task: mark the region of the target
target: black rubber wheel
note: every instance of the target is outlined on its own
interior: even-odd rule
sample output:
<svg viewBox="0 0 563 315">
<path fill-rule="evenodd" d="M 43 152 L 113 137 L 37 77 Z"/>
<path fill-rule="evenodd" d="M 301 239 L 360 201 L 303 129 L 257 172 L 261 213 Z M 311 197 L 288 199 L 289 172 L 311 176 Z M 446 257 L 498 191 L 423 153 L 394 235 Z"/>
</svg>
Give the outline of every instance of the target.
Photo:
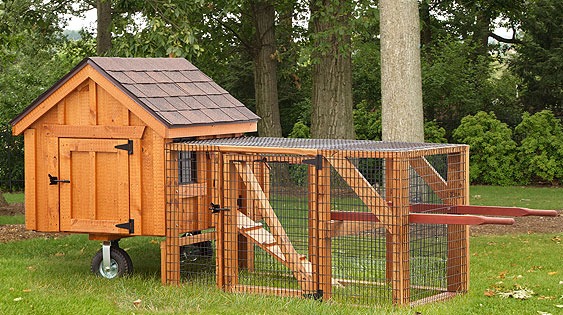
<svg viewBox="0 0 563 315">
<path fill-rule="evenodd" d="M 102 262 L 103 258 L 102 250 L 99 250 L 95 255 L 92 260 L 91 266 L 91 270 L 95 275 L 109 279 L 125 276 L 131 274 L 133 271 L 133 265 L 131 259 L 126 251 L 118 247 L 110 247 L 110 270 L 104 270 Z"/>
</svg>

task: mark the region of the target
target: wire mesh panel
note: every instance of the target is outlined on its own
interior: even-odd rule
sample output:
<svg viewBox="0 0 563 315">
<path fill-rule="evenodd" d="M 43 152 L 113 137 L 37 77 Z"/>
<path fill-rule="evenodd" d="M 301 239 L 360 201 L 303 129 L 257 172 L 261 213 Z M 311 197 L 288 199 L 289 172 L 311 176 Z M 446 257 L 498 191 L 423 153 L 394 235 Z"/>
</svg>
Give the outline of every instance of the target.
<svg viewBox="0 0 563 315">
<path fill-rule="evenodd" d="M 467 203 L 467 148 L 463 146 L 348 141 L 267 139 L 240 139 L 215 139 L 172 144 L 167 152 L 167 239 L 163 248 L 163 279 L 170 284 L 182 280 L 211 282 L 214 275 L 218 286 L 228 291 L 263 293 L 317 298 L 342 303 L 373 305 L 394 303 L 402 305 L 437 300 L 467 289 L 468 267 L 468 229 L 455 214 L 457 205 Z"/>
<path fill-rule="evenodd" d="M 182 144 L 170 144 L 167 148 L 166 156 L 167 160 L 166 178 L 167 190 L 167 229 L 166 233 L 167 239 L 162 247 L 165 264 L 163 270 L 164 275 L 163 280 L 170 283 L 178 283 L 182 281 L 205 283 L 215 283 L 216 260 L 215 255 L 215 233 L 212 213 L 210 209 L 210 205 L 214 195 L 218 167 L 217 154 Z"/>
<path fill-rule="evenodd" d="M 226 284 L 230 290 L 281 294 L 286 295 L 305 295 L 313 293 L 313 285 L 311 255 L 309 251 L 310 228 L 309 211 L 309 195 L 308 166 L 302 163 L 304 157 L 292 155 L 252 155 L 226 154 L 223 158 L 226 171 L 225 195 L 230 208 L 226 224 L 237 227 L 230 227 L 229 232 L 234 235 L 225 237 L 224 253 L 226 266 L 225 270 Z"/>
</svg>

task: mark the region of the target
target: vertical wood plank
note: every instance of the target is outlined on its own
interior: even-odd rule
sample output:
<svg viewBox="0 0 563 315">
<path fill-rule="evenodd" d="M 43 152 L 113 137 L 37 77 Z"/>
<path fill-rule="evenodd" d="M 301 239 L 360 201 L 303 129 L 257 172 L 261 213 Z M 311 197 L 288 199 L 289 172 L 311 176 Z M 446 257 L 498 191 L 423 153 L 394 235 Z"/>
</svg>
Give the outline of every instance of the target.
<svg viewBox="0 0 563 315">
<path fill-rule="evenodd" d="M 469 286 L 469 226 L 465 225 L 448 225 L 448 249 L 447 272 L 447 290 L 451 292 L 464 292 L 468 290 Z M 448 165 L 448 191 L 451 197 L 446 204 L 459 205 L 467 204 L 469 197 L 469 173 L 468 169 L 469 161 L 468 150 L 465 148 L 462 152 L 458 153 L 449 154 L 447 159 Z"/>
<path fill-rule="evenodd" d="M 393 267 L 392 279 L 393 303 L 399 305 L 408 305 L 410 301 L 410 250 L 409 227 L 409 179 L 408 160 L 398 156 L 393 159 L 392 187 L 388 187 L 392 189 L 392 203 L 393 213 L 392 224 L 390 228 L 391 238 L 393 245 L 392 261 Z"/>
<path fill-rule="evenodd" d="M 224 272 L 225 289 L 230 292 L 234 291 L 234 287 L 238 284 L 238 242 L 237 219 L 237 211 L 227 211 L 224 215 L 224 229 L 225 273 Z M 238 190 L 239 180 L 236 169 L 232 162 L 229 161 L 227 165 L 225 165 L 226 196 L 226 207 L 232 209 L 237 209 Z"/>
<path fill-rule="evenodd" d="M 65 120 L 66 114 L 66 98 L 64 98 L 58 103 L 57 108 L 57 123 L 60 125 L 64 125 L 66 122 L 66 118 Z"/>
<path fill-rule="evenodd" d="M 166 257 L 165 261 L 166 267 L 166 283 L 176 285 L 180 284 L 180 258 L 179 235 L 179 220 L 180 216 L 178 206 L 179 202 L 175 193 L 177 186 L 176 177 L 177 179 L 177 151 L 167 150 L 165 151 L 166 158 L 161 165 L 167 169 L 167 173 L 166 184 L 161 191 L 161 194 L 166 194 L 168 199 L 165 205 L 166 229 Z"/>
<path fill-rule="evenodd" d="M 60 189 L 60 227 L 61 231 L 71 231 L 71 226 L 70 224 L 71 220 L 71 189 L 72 185 L 63 185 Z M 68 144 L 64 142 L 60 144 L 60 170 L 59 174 L 64 177 L 72 180 L 71 167 L 71 153 Z"/>
<path fill-rule="evenodd" d="M 118 176 L 118 215 L 120 223 L 127 223 L 130 218 L 130 210 L 129 203 L 130 199 L 129 180 L 129 156 L 127 151 L 121 150 L 117 150 L 117 160 L 118 164 L 117 168 Z M 164 190 L 162 192 L 164 195 Z"/>
<path fill-rule="evenodd" d="M 86 173 L 88 177 L 88 186 L 86 192 L 84 193 L 88 195 L 88 209 L 87 214 L 89 219 L 93 220 L 97 219 L 97 203 L 96 205 L 97 197 L 97 185 L 98 185 L 97 181 L 98 175 L 97 177 L 96 162 L 96 152 L 88 152 L 88 164 L 87 168 L 88 172 Z"/>
<path fill-rule="evenodd" d="M 31 230 L 36 230 L 37 227 L 36 187 L 36 179 L 37 175 L 36 162 L 36 136 L 35 129 L 27 129 L 24 133 L 24 161 L 25 183 L 25 219 L 26 229 Z"/>
<path fill-rule="evenodd" d="M 98 110 L 97 109 L 98 102 L 97 93 L 97 86 L 95 82 L 90 79 L 88 80 L 89 84 L 89 90 L 88 88 L 89 94 L 89 124 L 92 125 L 97 125 L 98 121 L 97 114 Z"/>
<path fill-rule="evenodd" d="M 48 195 L 47 208 L 47 213 L 48 231 L 59 231 L 59 185 L 48 185 L 47 191 Z M 53 176 L 60 177 L 59 170 L 59 139 L 55 137 L 46 137 L 47 156 L 45 161 L 47 166 L 47 172 Z M 48 181 L 47 177 L 44 181 Z"/>
<path fill-rule="evenodd" d="M 225 213 L 223 211 L 213 215 L 216 232 L 216 283 L 218 288 L 225 289 L 225 262 L 226 258 L 225 251 L 225 219 L 224 217 Z M 224 185 L 224 165 L 222 152 L 211 153 L 212 163 L 212 177 L 211 179 L 213 183 L 213 198 L 214 203 L 225 204 L 224 193 L 225 186 Z"/>
<path fill-rule="evenodd" d="M 331 166 L 323 157 L 321 169 L 317 171 L 317 191 L 318 231 L 319 261 L 319 288 L 323 293 L 323 300 L 327 300 L 331 299 L 332 293 L 332 252 L 330 232 L 331 208 Z"/>
<path fill-rule="evenodd" d="M 390 230 L 386 228 L 386 282 L 391 283 L 393 276 L 393 254 L 395 251 L 392 234 Z M 394 162 L 392 158 L 385 158 L 385 199 L 389 202 L 393 200 L 393 190 L 394 185 L 393 181 L 394 169 Z"/>
<path fill-rule="evenodd" d="M 308 253 L 309 260 L 311 263 L 311 268 L 312 274 L 310 287 L 304 289 L 305 294 L 314 294 L 317 289 L 321 290 L 320 283 L 320 274 L 321 276 L 319 253 L 319 225 L 318 188 L 318 176 L 316 168 L 313 166 L 309 166 L 308 169 Z"/>
<path fill-rule="evenodd" d="M 165 189 L 165 173 L 164 175 L 165 161 L 164 155 L 165 147 L 165 140 L 155 133 L 152 133 L 152 178 L 153 184 L 151 193 L 153 202 L 152 207 L 148 208 L 149 217 L 153 219 L 154 234 L 165 234 L 165 220 L 164 216 L 166 200 L 164 195 Z"/>
<path fill-rule="evenodd" d="M 143 235 L 143 226 L 142 203 L 142 188 L 141 190 L 142 182 L 142 148 L 140 139 L 133 139 L 133 145 L 134 149 L 133 154 L 129 156 L 129 171 L 130 193 L 130 217 L 135 221 L 135 235 Z"/>
</svg>

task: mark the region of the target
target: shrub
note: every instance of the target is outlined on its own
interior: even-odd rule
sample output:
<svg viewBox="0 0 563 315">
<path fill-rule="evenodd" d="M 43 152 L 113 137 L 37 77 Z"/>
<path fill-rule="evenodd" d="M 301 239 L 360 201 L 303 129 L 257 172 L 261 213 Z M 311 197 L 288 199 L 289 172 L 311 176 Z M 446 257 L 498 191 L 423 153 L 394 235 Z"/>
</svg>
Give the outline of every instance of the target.
<svg viewBox="0 0 563 315">
<path fill-rule="evenodd" d="M 478 112 L 475 116 L 469 115 L 463 118 L 459 127 L 454 130 L 453 136 L 456 141 L 470 145 L 470 179 L 472 183 L 499 185 L 512 185 L 516 183 L 519 178 L 516 173 L 517 169 L 516 164 L 516 144 L 512 139 L 512 132 L 508 126 L 497 119 L 494 113 Z"/>
<path fill-rule="evenodd" d="M 519 143 L 517 156 L 521 172 L 524 176 L 525 183 L 535 182 L 536 183 L 548 182 L 552 183 L 563 180 L 563 129 L 560 121 L 559 121 L 550 110 L 545 110 L 531 115 L 528 113 L 524 113 L 522 122 L 515 129 L 515 137 Z"/>
<path fill-rule="evenodd" d="M 447 139 L 445 138 L 446 132 L 446 131 L 443 127 L 439 126 L 437 122 L 435 120 L 433 121 L 429 121 L 425 123 L 424 128 L 424 136 L 425 142 L 432 143 L 447 143 Z"/>
</svg>

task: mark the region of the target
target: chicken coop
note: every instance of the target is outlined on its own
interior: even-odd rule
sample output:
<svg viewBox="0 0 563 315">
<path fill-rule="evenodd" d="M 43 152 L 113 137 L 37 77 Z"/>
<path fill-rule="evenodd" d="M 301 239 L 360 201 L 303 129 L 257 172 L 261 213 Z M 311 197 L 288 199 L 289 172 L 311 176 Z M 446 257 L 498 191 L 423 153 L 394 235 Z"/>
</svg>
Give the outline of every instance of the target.
<svg viewBox="0 0 563 315">
<path fill-rule="evenodd" d="M 215 281 L 219 287 L 231 292 L 248 292 L 313 298 L 345 303 L 372 305 L 390 303 L 404 305 L 437 301 L 468 290 L 469 272 L 469 224 L 513 224 L 513 218 L 491 217 L 484 215 L 530 215 L 535 213 L 526 209 L 479 207 L 468 206 L 468 146 L 452 144 L 404 143 L 346 140 L 259 138 L 225 138 L 168 143 L 166 151 L 167 223 L 166 240 L 162 247 L 162 274 L 164 282 L 176 284 L 185 279 L 192 281 Z M 187 251 L 203 256 L 210 254 L 210 240 L 215 240 L 216 259 L 187 262 L 179 260 Z M 552 215 L 556 212 L 541 211 L 534 214 Z M 208 224 L 209 217 L 204 213 L 212 213 L 212 223 Z"/>
<path fill-rule="evenodd" d="M 11 121 L 13 134 L 25 136 L 25 220 L 27 230 L 88 234 L 90 240 L 101 242 L 103 247 L 92 257 L 91 270 L 98 276 L 112 278 L 131 273 L 134 267 L 127 252 L 119 246 L 119 239 L 136 236 L 163 236 L 160 248 L 162 283 L 169 284 L 188 282 L 214 284 L 227 291 L 294 296 L 345 303 L 375 305 L 389 303 L 404 305 L 440 300 L 468 290 L 469 266 L 468 226 L 472 224 L 512 224 L 514 219 L 497 216 L 556 215 L 554 211 L 534 211 L 518 208 L 477 207 L 468 205 L 468 147 L 464 145 L 337 140 L 265 138 L 242 137 L 246 133 L 256 131 L 258 117 L 187 60 L 178 58 L 94 58 L 84 60 Z"/>
</svg>

